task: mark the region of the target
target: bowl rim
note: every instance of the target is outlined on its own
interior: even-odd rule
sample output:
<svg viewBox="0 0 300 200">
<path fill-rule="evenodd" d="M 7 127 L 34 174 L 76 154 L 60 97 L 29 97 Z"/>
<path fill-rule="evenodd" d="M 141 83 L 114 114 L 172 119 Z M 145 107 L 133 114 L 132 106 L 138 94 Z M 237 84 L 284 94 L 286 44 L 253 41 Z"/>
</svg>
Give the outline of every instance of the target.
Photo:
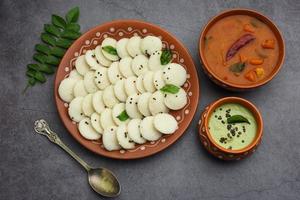
<svg viewBox="0 0 300 200">
<path fill-rule="evenodd" d="M 222 151 L 226 153 L 234 154 L 238 154 L 246 152 L 250 150 L 256 146 L 259 142 L 263 135 L 263 122 L 261 114 L 255 105 L 249 101 L 243 98 L 237 97 L 231 96 L 233 97 L 226 97 L 219 99 L 215 101 L 211 104 L 210 105 L 207 111 L 207 116 L 204 121 L 204 127 L 207 134 L 207 136 L 210 142 L 215 146 Z M 241 149 L 237 150 L 230 150 L 223 147 L 216 143 L 212 136 L 211 136 L 210 132 L 208 128 L 208 123 L 210 116 L 215 109 L 221 105 L 225 104 L 226 103 L 236 103 L 240 104 L 245 107 L 254 115 L 257 125 L 257 131 L 255 139 L 247 146 Z"/>
<path fill-rule="evenodd" d="M 198 40 L 198 49 L 199 57 L 201 61 L 202 68 L 203 68 L 216 79 L 223 84 L 237 89 L 250 89 L 259 87 L 264 85 L 271 81 L 278 73 L 282 67 L 285 59 L 285 42 L 283 36 L 283 35 L 278 27 L 275 23 L 275 22 L 265 15 L 255 10 L 246 8 L 235 8 L 233 9 L 228 9 L 224 10 L 217 14 L 212 17 L 203 27 Z M 251 17 L 255 17 L 259 19 L 262 18 L 270 23 L 273 27 L 272 29 L 271 27 L 272 33 L 277 32 L 279 40 L 280 46 L 282 46 L 282 56 L 278 58 L 280 59 L 279 62 L 277 69 L 266 78 L 262 81 L 249 85 L 241 85 L 233 83 L 228 82 L 218 77 L 209 67 L 205 60 L 205 58 L 204 54 L 201 49 L 201 48 L 205 34 L 210 27 L 210 25 L 223 18 L 229 16 L 225 14 L 231 14 L 233 15 L 237 13 L 237 12 L 244 12 L 246 16 L 248 13 L 252 13 L 254 15 Z M 239 14 L 242 15 L 241 13 Z"/>
<path fill-rule="evenodd" d="M 54 86 L 53 91 L 56 108 L 61 121 L 67 130 L 70 135 L 83 147 L 96 154 L 105 157 L 120 160 L 130 160 L 139 159 L 152 156 L 161 152 L 169 148 L 179 140 L 185 134 L 189 127 L 195 115 L 198 108 L 201 95 L 200 80 L 198 74 L 198 70 L 193 59 L 192 55 L 188 49 L 181 40 L 177 38 L 174 34 L 170 32 L 166 29 L 160 26 L 147 21 L 135 19 L 127 18 L 122 19 L 117 19 L 101 23 L 90 28 L 79 37 L 68 49 L 66 53 L 59 64 L 58 69 L 60 68 L 64 59 L 70 60 L 65 58 L 68 52 L 75 48 L 79 44 L 85 40 L 86 36 L 93 33 L 99 29 L 103 27 L 109 26 L 114 24 L 123 23 L 137 24 L 141 25 L 142 24 L 158 30 L 164 34 L 162 35 L 167 35 L 171 37 L 175 42 L 179 44 L 181 49 L 183 49 L 189 59 L 191 63 L 190 67 L 192 71 L 197 72 L 193 74 L 197 83 L 198 84 L 193 84 L 193 86 L 197 92 L 192 94 L 194 95 L 197 102 L 193 108 L 189 110 L 189 116 L 186 124 L 181 132 L 173 139 L 169 143 L 164 143 L 156 150 L 152 150 L 147 153 L 142 154 L 133 156 L 119 156 L 115 154 L 110 154 L 109 150 L 105 153 L 100 153 L 92 147 L 84 144 L 83 140 L 79 140 L 71 130 L 70 125 L 64 122 L 64 117 L 63 113 L 59 111 L 60 107 L 60 98 L 58 94 L 58 86 L 60 82 L 58 80 L 58 70 L 56 72 L 54 80 Z"/>
</svg>

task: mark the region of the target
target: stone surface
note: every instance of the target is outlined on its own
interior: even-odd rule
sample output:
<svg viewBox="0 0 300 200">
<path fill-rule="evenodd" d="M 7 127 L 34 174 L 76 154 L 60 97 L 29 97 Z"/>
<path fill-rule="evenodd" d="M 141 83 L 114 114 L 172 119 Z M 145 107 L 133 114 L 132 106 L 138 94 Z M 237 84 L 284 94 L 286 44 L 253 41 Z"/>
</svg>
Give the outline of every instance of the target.
<svg viewBox="0 0 300 200">
<path fill-rule="evenodd" d="M 254 199 L 291 200 L 300 199 L 300 137 L 299 133 L 300 123 L 300 67 L 300 37 L 300 1 L 283 1 L 279 0 L 269 1 L 196 1 L 165 1 L 161 0 L 145 1 L 98 1 L 94 0 L 84 1 L 76 1 L 0 0 L 0 7 L 0 92 L 1 113 L 0 118 L 0 200 L 37 199 L 72 199 L 89 200 L 101 198 L 89 188 L 85 171 L 63 151 L 43 137 L 33 133 L 33 122 L 39 118 L 45 118 L 66 144 L 88 162 L 95 166 L 104 166 L 114 171 L 121 181 L 123 188 L 120 199 L 138 200 L 143 199 L 207 199 L 211 200 L 224 199 L 235 199 L 250 200 Z M 198 70 L 201 87 L 201 98 L 199 103 L 198 112 L 186 133 L 180 140 L 168 149 L 154 156 L 145 159 L 130 161 L 113 160 L 96 155 L 83 148 L 70 136 L 58 117 L 53 96 L 53 75 L 45 84 L 36 86 L 24 95 L 20 94 L 25 86 L 25 76 L 26 64 L 31 62 L 35 44 L 39 41 L 39 37 L 43 24 L 49 21 L 51 13 L 64 14 L 71 6 L 80 5 L 80 23 L 84 32 L 96 25 L 115 19 L 126 18 L 142 19 L 156 24 L 168 30 L 184 43 L 191 53 Z M 267 85 L 252 92 L 238 93 L 225 91 L 210 82 L 201 69 L 197 51 L 197 43 L 200 30 L 211 17 L 223 10 L 236 7 L 243 7 L 256 9 L 273 19 L 282 31 L 286 44 L 286 59 L 283 68 L 273 81 Z M 253 156 L 241 162 L 223 162 L 215 159 L 208 155 L 199 142 L 196 126 L 200 113 L 208 103 L 218 98 L 233 95 L 244 97 L 256 104 L 262 113 L 265 122 L 263 143 Z"/>
</svg>

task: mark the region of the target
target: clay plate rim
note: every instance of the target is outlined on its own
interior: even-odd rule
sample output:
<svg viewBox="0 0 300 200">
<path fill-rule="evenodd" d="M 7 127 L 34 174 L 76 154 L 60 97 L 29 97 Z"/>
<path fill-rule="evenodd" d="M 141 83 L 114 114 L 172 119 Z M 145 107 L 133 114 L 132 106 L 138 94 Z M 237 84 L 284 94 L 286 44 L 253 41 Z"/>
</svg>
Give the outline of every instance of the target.
<svg viewBox="0 0 300 200">
<path fill-rule="evenodd" d="M 196 68 L 193 61 L 192 57 L 189 52 L 181 42 L 172 34 L 160 27 L 144 21 L 127 19 L 121 19 L 104 23 L 91 29 L 85 33 L 72 44 L 63 57 L 57 70 L 54 82 L 54 94 L 56 105 L 60 118 L 70 134 L 84 147 L 97 154 L 107 157 L 117 159 L 135 159 L 147 157 L 162 151 L 177 141 L 185 132 L 192 120 L 197 109 L 200 95 L 199 86 L 199 82 Z M 190 79 L 190 90 L 194 96 L 190 97 L 189 114 L 184 116 L 184 119 L 179 126 L 179 129 L 174 134 L 167 137 L 166 142 L 162 143 L 161 140 L 158 145 L 152 148 L 146 148 L 145 150 L 136 152 L 127 152 L 121 155 L 118 150 L 110 152 L 101 148 L 100 145 L 96 146 L 90 141 L 84 139 L 79 133 L 77 129 L 66 114 L 64 110 L 64 102 L 59 98 L 58 91 L 58 87 L 61 80 L 62 80 L 64 67 L 69 65 L 70 60 L 74 57 L 74 52 L 84 45 L 86 40 L 92 38 L 97 31 L 101 32 L 106 31 L 111 27 L 123 28 L 126 26 L 135 27 L 135 29 L 142 30 L 142 28 L 147 28 L 149 33 L 158 33 L 164 38 L 162 39 L 176 45 L 175 51 L 176 50 L 180 56 L 184 57 L 184 62 L 188 70 L 188 73 L 191 74 Z M 122 36 L 126 38 L 126 33 Z"/>
<path fill-rule="evenodd" d="M 211 104 L 210 105 L 208 110 L 207 111 L 207 115 L 205 119 L 204 124 L 205 130 L 209 139 L 211 143 L 223 152 L 230 154 L 239 154 L 244 153 L 250 150 L 256 146 L 259 142 L 262 137 L 263 133 L 263 122 L 262 117 L 259 111 L 254 104 L 247 100 L 239 97 L 226 97 L 217 100 Z M 251 144 L 244 148 L 239 150 L 231 150 L 224 148 L 216 143 L 214 139 L 212 137 L 208 128 L 208 121 L 213 111 L 219 106 L 224 104 L 227 103 L 237 103 L 242 105 L 249 109 L 254 116 L 256 120 L 257 124 L 257 131 L 255 139 L 253 140 Z M 199 131 L 199 134 L 201 134 L 201 131 Z"/>
<path fill-rule="evenodd" d="M 208 22 L 204 27 L 201 32 L 198 43 L 198 51 L 200 59 L 202 63 L 202 67 L 206 69 L 212 76 L 223 84 L 230 86 L 237 89 L 251 89 L 259 87 L 271 81 L 277 74 L 280 70 L 284 62 L 285 56 L 285 43 L 282 34 L 280 30 L 272 20 L 265 15 L 255 10 L 242 8 L 238 8 L 236 9 L 230 9 L 223 11 L 211 18 Z M 262 21 L 271 29 L 279 43 L 279 56 L 278 61 L 272 73 L 268 77 L 263 80 L 253 84 L 245 85 L 241 85 L 233 83 L 228 82 L 220 78 L 211 70 L 206 61 L 204 54 L 202 50 L 204 45 L 203 43 L 205 35 L 214 23 L 218 21 L 223 18 L 232 15 L 246 15 L 257 18 L 257 19 Z"/>
</svg>

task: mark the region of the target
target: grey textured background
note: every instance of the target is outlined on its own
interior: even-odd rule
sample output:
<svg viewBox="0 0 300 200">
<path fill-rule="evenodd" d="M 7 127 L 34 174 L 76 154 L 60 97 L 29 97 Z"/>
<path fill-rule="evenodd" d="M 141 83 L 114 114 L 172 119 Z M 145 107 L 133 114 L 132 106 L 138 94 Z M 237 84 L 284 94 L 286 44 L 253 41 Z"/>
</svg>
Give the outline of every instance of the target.
<svg viewBox="0 0 300 200">
<path fill-rule="evenodd" d="M 55 0 L 43 1 L 37 0 L 33 1 L 27 0 L 18 1 L 0 0 L 0 101 L 1 105 L 0 124 L 0 200 L 39 199 L 101 199 L 87 184 L 86 172 L 62 150 L 41 136 L 33 134 L 33 121 L 39 118 L 47 119 L 52 127 L 70 147 L 89 163 L 95 166 L 104 166 L 114 171 L 122 182 L 123 190 L 119 199 L 139 200 L 144 199 L 207 199 L 211 200 L 224 199 L 267 199 L 278 200 L 285 199 L 292 200 L 300 198 L 300 105 L 300 46 L 300 2 L 296 0 L 292 1 L 213 1 L 209 0 L 201 1 L 165 1 L 161 0 L 145 1 L 109 1 L 65 1 Z M 81 13 L 80 22 L 83 32 L 101 23 L 120 18 L 135 18 L 145 20 L 159 25 L 172 33 L 185 44 L 190 51 L 197 67 L 201 85 L 201 97 L 197 113 L 185 135 L 176 143 L 168 149 L 154 156 L 144 159 L 132 161 L 119 161 L 98 156 L 81 147 L 68 133 L 58 117 L 53 96 L 53 75 L 45 84 L 36 86 L 24 95 L 20 95 L 25 85 L 25 75 L 26 64 L 31 62 L 34 44 L 38 43 L 43 24 L 49 22 L 51 13 L 63 14 L 74 5 L 80 6 Z M 273 81 L 267 85 L 252 92 L 240 93 L 227 92 L 211 83 L 201 69 L 197 53 L 197 43 L 200 30 L 209 19 L 223 9 L 242 7 L 256 9 L 273 19 L 283 32 L 286 44 L 286 59 L 283 68 Z M 196 126 L 200 113 L 205 105 L 218 98 L 233 95 L 244 97 L 256 104 L 262 113 L 265 122 L 263 143 L 252 157 L 240 162 L 222 162 L 211 157 L 201 146 L 197 135 Z"/>
</svg>

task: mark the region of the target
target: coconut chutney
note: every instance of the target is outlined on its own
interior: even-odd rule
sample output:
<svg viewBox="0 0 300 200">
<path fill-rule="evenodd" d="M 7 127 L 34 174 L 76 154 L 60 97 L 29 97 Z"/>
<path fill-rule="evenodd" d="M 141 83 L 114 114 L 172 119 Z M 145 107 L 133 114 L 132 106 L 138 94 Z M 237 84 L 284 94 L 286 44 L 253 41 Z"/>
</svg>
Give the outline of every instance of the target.
<svg viewBox="0 0 300 200">
<path fill-rule="evenodd" d="M 209 118 L 208 126 L 210 134 L 215 142 L 220 146 L 227 149 L 235 150 L 239 150 L 244 148 L 248 146 L 252 143 L 255 138 L 257 131 L 257 123 L 253 115 L 250 110 L 240 104 L 234 103 L 226 103 L 216 108 L 212 113 Z"/>
</svg>

